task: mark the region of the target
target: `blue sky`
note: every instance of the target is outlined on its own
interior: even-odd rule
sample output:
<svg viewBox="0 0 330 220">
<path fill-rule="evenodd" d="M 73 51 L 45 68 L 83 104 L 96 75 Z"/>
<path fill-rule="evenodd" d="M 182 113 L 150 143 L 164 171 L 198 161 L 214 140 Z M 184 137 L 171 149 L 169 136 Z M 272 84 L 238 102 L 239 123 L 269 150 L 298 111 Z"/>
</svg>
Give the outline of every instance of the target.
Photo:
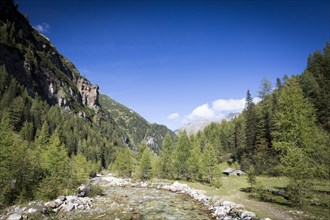
<svg viewBox="0 0 330 220">
<path fill-rule="evenodd" d="M 31 24 L 50 39 L 58 50 L 75 64 L 79 71 L 93 83 L 98 84 L 101 92 L 106 94 L 137 112 L 149 121 L 167 125 L 170 129 L 177 129 L 185 123 L 203 119 L 218 120 L 229 112 L 236 112 L 242 109 L 247 88 L 255 97 L 261 80 L 265 77 L 274 83 L 277 76 L 281 77 L 285 74 L 299 74 L 305 69 L 307 57 L 314 51 L 322 49 L 326 41 L 330 41 L 330 1 L 289 1 L 154 1 L 149 1 L 51 0 L 19 0 L 19 10 L 24 14 L 28 13 Z"/>
</svg>

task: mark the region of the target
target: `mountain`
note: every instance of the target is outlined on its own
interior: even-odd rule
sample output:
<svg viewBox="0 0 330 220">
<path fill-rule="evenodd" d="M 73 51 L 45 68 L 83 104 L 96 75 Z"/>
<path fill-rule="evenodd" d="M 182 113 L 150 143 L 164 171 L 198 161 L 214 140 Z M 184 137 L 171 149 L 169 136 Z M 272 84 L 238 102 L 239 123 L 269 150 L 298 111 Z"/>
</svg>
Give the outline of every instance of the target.
<svg viewBox="0 0 330 220">
<path fill-rule="evenodd" d="M 214 121 L 210 120 L 197 120 L 183 125 L 180 129 L 176 130 L 176 133 L 178 133 L 181 131 L 185 131 L 189 134 L 195 134 L 202 130 Z M 230 121 L 231 120 L 240 114 L 240 113 L 235 112 L 237 113 L 228 113 L 224 118 L 219 121 L 220 123 L 223 119 L 224 120 Z"/>
<path fill-rule="evenodd" d="M 30 94 L 36 94 L 40 96 L 51 104 L 57 104 L 62 107 L 83 113 L 89 112 L 85 107 L 93 108 L 97 109 L 98 103 L 98 86 L 91 83 L 85 78 L 80 75 L 79 72 L 72 63 L 57 51 L 48 38 L 41 34 L 30 25 L 28 21 L 9 0 L 0 1 L 1 14 L 0 15 L 1 26 L 0 31 L 0 64 L 6 66 L 7 71 L 15 77 L 17 81 L 27 87 Z"/>
<path fill-rule="evenodd" d="M 117 102 L 108 96 L 104 94 L 100 94 L 99 101 L 101 108 L 110 113 L 119 127 L 129 135 L 129 142 L 135 145 L 142 143 L 147 145 L 153 150 L 158 153 L 161 148 L 163 140 L 167 132 L 174 136 L 174 132 L 168 129 L 166 126 L 153 123 L 150 123 L 137 113 L 123 105 Z"/>
<path fill-rule="evenodd" d="M 29 95 L 33 97 L 37 96 L 44 100 L 51 106 L 59 106 L 64 109 L 74 113 L 80 117 L 92 122 L 98 125 L 106 123 L 110 124 L 121 141 L 133 148 L 142 142 L 147 143 L 157 153 L 161 147 L 166 132 L 172 132 L 164 126 L 149 123 L 144 119 L 136 114 L 131 120 L 123 120 L 115 114 L 119 105 L 124 114 L 129 115 L 126 107 L 116 102 L 112 99 L 111 103 L 117 103 L 116 105 L 108 105 L 106 99 L 102 98 L 102 105 L 99 104 L 99 87 L 91 82 L 80 74 L 74 64 L 57 51 L 54 45 L 50 42 L 48 38 L 41 34 L 31 26 L 28 20 L 18 11 L 18 7 L 13 4 L 11 0 L 0 1 L 0 66 L 5 66 L 6 71 L 27 89 Z"/>
<path fill-rule="evenodd" d="M 163 125 L 151 124 L 133 111 L 105 96 L 99 94 L 99 87 L 81 75 L 74 65 L 58 51 L 50 41 L 31 26 L 27 18 L 18 11 L 18 5 L 14 5 L 13 0 L 0 0 L 0 172 L 0 206 L 0 210 L 19 201 L 27 201 L 35 199 L 53 199 L 60 195 L 75 191 L 76 187 L 85 182 L 88 177 L 94 176 L 102 169 L 124 170 L 129 177 L 137 168 L 133 167 L 136 153 L 128 148 L 136 150 L 138 144 L 145 143 L 156 152 L 160 151 L 164 137 L 167 132 L 173 133 Z M 142 148 L 148 153 L 149 148 Z"/>
</svg>

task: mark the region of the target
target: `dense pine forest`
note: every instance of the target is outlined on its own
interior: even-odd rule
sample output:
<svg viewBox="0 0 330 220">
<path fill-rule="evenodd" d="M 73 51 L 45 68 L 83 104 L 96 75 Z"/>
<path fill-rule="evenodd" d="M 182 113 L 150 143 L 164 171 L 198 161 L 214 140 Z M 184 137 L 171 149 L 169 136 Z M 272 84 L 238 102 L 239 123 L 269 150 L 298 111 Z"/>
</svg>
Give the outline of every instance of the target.
<svg viewBox="0 0 330 220">
<path fill-rule="evenodd" d="M 175 135 L 164 126 L 149 124 L 141 117 L 113 100 L 102 95 L 101 106 L 95 100 L 95 105 L 89 106 L 83 101 L 86 94 L 78 91 L 75 81 L 84 80 L 74 66 L 56 51 L 49 41 L 30 26 L 26 18 L 19 14 L 12 2 L 7 0 L 1 3 L 13 14 L 0 16 L 0 180 L 0 209 L 13 204 L 38 199 L 51 199 L 63 194 L 71 193 L 77 186 L 105 168 L 118 175 L 143 180 L 158 178 L 201 182 L 217 187 L 222 187 L 222 172 L 220 165 L 224 163 L 247 172 L 251 187 L 263 194 L 269 192 L 256 184 L 255 176 L 261 175 L 274 176 L 285 176 L 290 179 L 283 196 L 296 206 L 306 205 L 314 180 L 329 180 L 330 160 L 330 44 L 326 43 L 323 51 L 317 51 L 308 57 L 306 70 L 301 74 L 276 79 L 276 85 L 272 85 L 266 78 L 261 81 L 259 93 L 260 102 L 254 104 L 252 95 L 247 90 L 245 110 L 232 120 L 224 120 L 218 123 L 212 123 L 203 130 L 191 136 L 184 132 Z M 152 136 L 157 137 L 156 145 L 145 145 Z M 57 84 L 58 90 L 54 97 L 48 94 Z M 117 109 L 113 112 L 112 105 L 117 105 Z M 19 66 L 24 66 L 21 73 Z M 131 114 L 130 118 L 124 116 Z"/>
</svg>

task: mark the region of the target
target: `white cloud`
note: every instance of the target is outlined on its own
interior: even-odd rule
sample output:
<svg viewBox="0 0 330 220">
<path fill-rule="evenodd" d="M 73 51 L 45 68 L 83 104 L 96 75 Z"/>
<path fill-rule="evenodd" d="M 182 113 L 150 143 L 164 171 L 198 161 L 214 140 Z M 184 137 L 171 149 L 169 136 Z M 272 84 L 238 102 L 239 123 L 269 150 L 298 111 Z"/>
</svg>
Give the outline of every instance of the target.
<svg viewBox="0 0 330 220">
<path fill-rule="evenodd" d="M 45 23 L 41 23 L 43 24 L 38 24 L 32 27 L 41 33 L 46 34 L 44 33 L 49 33 L 50 28 L 49 24 Z"/>
<path fill-rule="evenodd" d="M 241 98 L 243 99 L 218 99 L 214 101 L 210 104 L 207 103 L 197 107 L 189 114 L 183 117 L 182 124 L 186 124 L 198 121 L 218 121 L 224 118 L 227 114 L 232 113 L 238 113 L 242 111 L 245 107 L 245 98 Z M 254 103 L 258 103 L 260 100 L 259 98 L 255 98 L 253 99 Z"/>
<path fill-rule="evenodd" d="M 170 114 L 167 118 L 170 120 L 174 120 L 180 118 L 180 117 L 179 113 L 174 113 Z"/>
<path fill-rule="evenodd" d="M 199 106 L 192 111 L 192 113 L 184 117 L 183 121 L 184 123 L 188 123 L 192 121 L 199 120 L 211 120 L 214 116 L 214 111 L 209 107 L 209 103 L 208 105 L 207 103 L 200 106 Z"/>
<path fill-rule="evenodd" d="M 227 99 L 229 100 L 223 99 L 219 99 L 214 101 L 213 100 L 212 107 L 213 110 L 218 112 L 223 111 L 227 111 L 231 112 L 235 111 L 242 111 L 240 110 L 244 109 L 245 103 L 245 99 Z"/>
</svg>

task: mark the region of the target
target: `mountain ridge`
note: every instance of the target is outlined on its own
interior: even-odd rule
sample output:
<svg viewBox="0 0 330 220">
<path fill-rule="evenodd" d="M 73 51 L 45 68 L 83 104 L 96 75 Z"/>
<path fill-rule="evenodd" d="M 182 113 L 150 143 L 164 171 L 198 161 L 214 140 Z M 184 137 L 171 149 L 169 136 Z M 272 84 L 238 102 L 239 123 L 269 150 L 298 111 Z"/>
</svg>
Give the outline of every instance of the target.
<svg viewBox="0 0 330 220">
<path fill-rule="evenodd" d="M 59 52 L 49 39 L 40 33 L 30 25 L 29 21 L 18 10 L 18 6 L 15 6 L 11 0 L 0 1 L 0 65 L 5 65 L 7 72 L 13 76 L 21 84 L 25 86 L 31 96 L 39 96 L 51 105 L 58 105 L 62 108 L 73 112 L 83 118 L 98 123 L 100 119 L 114 125 L 122 137 L 123 142 L 133 148 L 142 143 L 136 141 L 144 139 L 130 138 L 134 135 L 130 133 L 133 129 L 126 129 L 127 126 L 119 126 L 107 109 L 102 109 L 99 103 L 99 86 L 90 82 L 88 79 L 81 75 L 75 65 Z M 164 136 L 163 132 L 158 136 L 158 129 L 153 129 L 155 134 L 151 137 L 157 137 L 156 145 L 148 144 L 157 153 L 161 147 Z M 167 127 L 165 132 L 171 132 Z M 135 140 L 130 144 L 130 139 Z M 146 139 L 145 143 L 149 142 Z"/>
</svg>

